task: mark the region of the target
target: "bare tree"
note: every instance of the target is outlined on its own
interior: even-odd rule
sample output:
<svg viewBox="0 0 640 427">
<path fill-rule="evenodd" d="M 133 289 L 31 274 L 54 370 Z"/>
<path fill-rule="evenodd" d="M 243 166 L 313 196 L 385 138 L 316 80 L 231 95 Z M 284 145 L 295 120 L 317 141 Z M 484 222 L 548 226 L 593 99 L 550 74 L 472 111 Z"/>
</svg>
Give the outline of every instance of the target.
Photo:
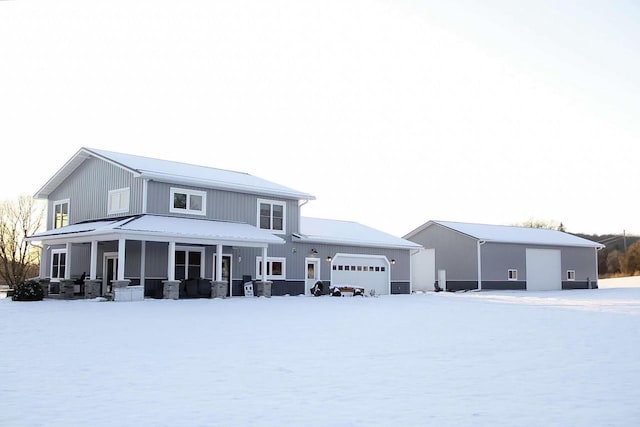
<svg viewBox="0 0 640 427">
<path fill-rule="evenodd" d="M 25 238 L 35 233 L 40 229 L 44 216 L 44 208 L 31 197 L 27 196 L 21 196 L 15 201 L 6 201 L 0 202 L 0 276 L 11 288 L 24 281 L 39 263 L 39 251 L 30 246 Z"/>
<path fill-rule="evenodd" d="M 529 228 L 552 229 L 565 232 L 566 230 L 564 223 L 551 220 L 540 220 L 532 218 L 528 220 L 514 225 L 518 226 L 525 227 Z"/>
</svg>

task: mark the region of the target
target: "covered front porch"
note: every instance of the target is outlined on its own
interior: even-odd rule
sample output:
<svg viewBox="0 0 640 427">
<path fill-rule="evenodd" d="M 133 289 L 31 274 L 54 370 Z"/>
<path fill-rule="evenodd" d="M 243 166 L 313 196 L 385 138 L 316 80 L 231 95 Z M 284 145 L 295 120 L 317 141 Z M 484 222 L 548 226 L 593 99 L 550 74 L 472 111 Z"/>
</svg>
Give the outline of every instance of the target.
<svg viewBox="0 0 640 427">
<path fill-rule="evenodd" d="M 59 289 L 58 298 L 93 298 L 101 296 L 118 301 L 136 301 L 145 297 L 175 299 L 233 296 L 232 284 L 232 269 L 240 257 L 234 255 L 239 248 L 252 248 L 261 259 L 267 259 L 269 245 L 285 243 L 282 239 L 249 224 L 155 215 L 139 215 L 137 216 L 76 224 L 30 236 L 29 240 L 42 242 L 41 278 L 48 291 Z M 258 292 L 267 282 L 266 269 L 262 269 L 262 277 L 256 277 Z"/>
</svg>

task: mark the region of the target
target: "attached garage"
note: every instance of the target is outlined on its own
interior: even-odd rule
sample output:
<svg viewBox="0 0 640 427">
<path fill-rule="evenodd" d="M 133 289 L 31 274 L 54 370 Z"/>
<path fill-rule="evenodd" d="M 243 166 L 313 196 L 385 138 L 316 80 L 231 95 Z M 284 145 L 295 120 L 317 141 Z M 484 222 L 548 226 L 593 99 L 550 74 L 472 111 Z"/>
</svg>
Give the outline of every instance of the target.
<svg viewBox="0 0 640 427">
<path fill-rule="evenodd" d="M 561 251 L 550 249 L 532 249 L 528 248 L 526 251 L 526 290 L 533 291 L 562 290 L 561 256 Z"/>
<path fill-rule="evenodd" d="M 331 282 L 332 286 L 352 286 L 364 288 L 368 295 L 372 289 L 376 295 L 385 295 L 390 294 L 391 281 L 390 278 L 390 264 L 386 257 L 381 255 L 366 255 L 338 253 L 333 258 L 331 264 Z"/>
</svg>

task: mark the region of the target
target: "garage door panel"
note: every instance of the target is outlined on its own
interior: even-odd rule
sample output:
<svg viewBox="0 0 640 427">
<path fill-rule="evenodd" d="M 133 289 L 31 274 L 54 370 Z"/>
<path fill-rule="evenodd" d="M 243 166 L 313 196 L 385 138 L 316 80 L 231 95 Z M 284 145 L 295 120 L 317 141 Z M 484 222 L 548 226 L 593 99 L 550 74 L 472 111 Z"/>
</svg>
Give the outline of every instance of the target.
<svg viewBox="0 0 640 427">
<path fill-rule="evenodd" d="M 331 282 L 333 286 L 355 286 L 364 288 L 367 293 L 374 288 L 376 294 L 390 294 L 390 274 L 388 262 L 384 256 L 370 256 L 343 254 L 337 254 L 332 261 Z"/>
<path fill-rule="evenodd" d="M 560 250 L 546 249 L 526 249 L 526 266 L 527 270 L 526 274 L 527 290 L 539 291 L 548 290 L 562 290 L 561 255 Z"/>
</svg>

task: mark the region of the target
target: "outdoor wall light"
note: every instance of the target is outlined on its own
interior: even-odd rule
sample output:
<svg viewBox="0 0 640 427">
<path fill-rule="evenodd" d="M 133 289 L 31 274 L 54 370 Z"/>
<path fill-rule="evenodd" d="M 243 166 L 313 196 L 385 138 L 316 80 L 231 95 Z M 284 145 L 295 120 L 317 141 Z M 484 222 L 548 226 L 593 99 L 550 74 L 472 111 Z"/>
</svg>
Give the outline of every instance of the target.
<svg viewBox="0 0 640 427">
<path fill-rule="evenodd" d="M 393 258 L 391 261 L 391 264 L 395 264 L 396 262 L 395 258 L 394 260 Z"/>
<path fill-rule="evenodd" d="M 330 262 L 332 261 L 332 257 L 331 256 L 327 256 L 326 258 L 326 262 Z"/>
<path fill-rule="evenodd" d="M 316 255 L 318 254 L 318 251 L 314 248 L 312 249 L 311 250 L 311 254 Z"/>
</svg>

